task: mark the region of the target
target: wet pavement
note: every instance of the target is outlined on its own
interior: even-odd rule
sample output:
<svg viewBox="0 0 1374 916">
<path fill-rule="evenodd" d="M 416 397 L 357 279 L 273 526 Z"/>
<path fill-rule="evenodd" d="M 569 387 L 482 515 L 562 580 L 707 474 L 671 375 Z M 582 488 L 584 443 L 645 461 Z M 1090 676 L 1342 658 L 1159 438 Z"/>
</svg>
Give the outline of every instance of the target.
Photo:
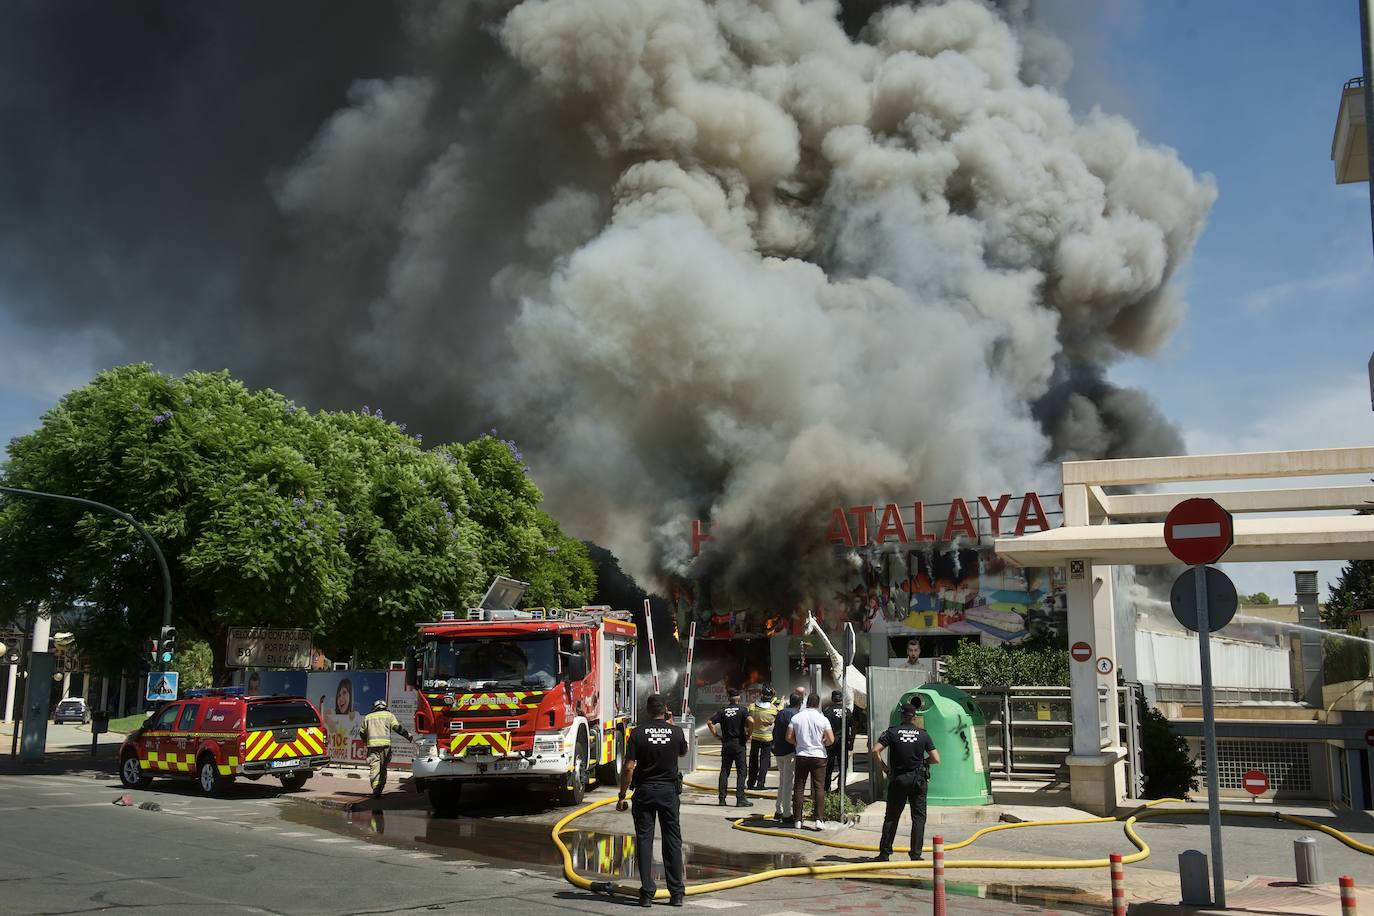
<svg viewBox="0 0 1374 916">
<path fill-rule="evenodd" d="M 517 865 L 561 876 L 562 859 L 549 837 L 552 825 L 569 812 L 541 792 L 514 792 L 503 786 L 465 788 L 462 814 L 456 819 L 432 818 L 425 798 L 409 789 L 408 781 L 392 786 L 379 800 L 370 798 L 364 781 L 339 770 L 335 775 L 318 777 L 292 799 L 314 803 L 283 806 L 282 817 L 295 824 L 334 832 L 343 837 L 384 843 L 406 849 L 435 851 L 460 863 L 497 867 Z M 759 826 L 772 828 L 770 800 L 757 800 L 755 809 L 720 808 L 713 799 L 688 791 L 683 804 L 684 855 L 689 885 L 806 864 L 827 864 L 861 860 L 863 853 L 837 853 L 800 839 L 751 834 L 733 829 L 733 822 L 746 815 Z M 932 883 L 927 872 L 924 877 L 896 876 L 868 880 L 784 878 L 688 901 L 703 906 L 727 908 L 751 901 L 797 900 L 797 908 L 786 913 L 881 912 L 929 905 Z M 605 808 L 583 818 L 563 834 L 576 870 L 587 878 L 638 882 L 635 843 L 628 815 Z M 962 903 L 954 912 L 1102 912 L 1102 899 L 1070 887 L 988 888 L 987 883 L 949 880 L 946 889 Z M 609 788 L 589 791 L 587 801 L 595 801 L 613 794 Z M 663 886 L 661 861 L 656 857 L 657 881 Z M 801 886 L 810 889 L 793 897 Z"/>
</svg>

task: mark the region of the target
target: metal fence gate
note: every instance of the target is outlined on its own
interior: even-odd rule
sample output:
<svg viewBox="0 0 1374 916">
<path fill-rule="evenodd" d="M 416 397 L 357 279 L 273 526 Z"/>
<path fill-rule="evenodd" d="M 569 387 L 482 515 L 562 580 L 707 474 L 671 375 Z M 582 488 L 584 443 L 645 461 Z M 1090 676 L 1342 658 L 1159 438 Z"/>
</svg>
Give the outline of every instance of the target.
<svg viewBox="0 0 1374 916">
<path fill-rule="evenodd" d="M 1009 780 L 1026 778 L 1067 777 L 1066 759 L 1072 752 L 1072 702 L 1069 687 L 976 687 L 960 686 L 975 699 L 988 721 L 989 768 L 992 778 Z M 1100 747 L 1111 746 L 1106 704 L 1114 699 L 1118 706 L 1121 733 L 1118 740 L 1126 748 L 1127 794 L 1129 798 L 1141 798 L 1143 791 L 1143 775 L 1140 745 L 1140 726 L 1137 702 L 1142 694 L 1139 683 L 1115 687 L 1113 699 L 1104 687 L 1100 692 L 1102 731 Z"/>
</svg>

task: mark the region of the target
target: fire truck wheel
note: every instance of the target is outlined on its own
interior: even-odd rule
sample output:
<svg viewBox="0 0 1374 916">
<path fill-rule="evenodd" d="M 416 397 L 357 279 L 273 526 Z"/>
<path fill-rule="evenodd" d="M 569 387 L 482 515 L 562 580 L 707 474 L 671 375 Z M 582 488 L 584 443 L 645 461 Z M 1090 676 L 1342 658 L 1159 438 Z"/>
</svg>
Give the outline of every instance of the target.
<svg viewBox="0 0 1374 916">
<path fill-rule="evenodd" d="M 208 755 L 199 758 L 196 783 L 200 794 L 207 796 L 216 796 L 222 794 L 232 782 L 232 777 L 221 776 L 214 758 Z"/>
<path fill-rule="evenodd" d="M 119 772 L 121 784 L 128 788 L 142 788 L 147 786 L 151 781 L 149 776 L 143 772 L 140 762 L 136 754 L 128 753 L 122 759 Z"/>
<path fill-rule="evenodd" d="M 622 764 L 624 748 L 624 731 L 615 730 L 613 740 L 613 759 L 608 763 L 599 765 L 597 773 L 598 783 L 602 786 L 614 787 L 618 785 Z"/>
<path fill-rule="evenodd" d="M 447 819 L 458 817 L 461 794 L 461 783 L 450 780 L 438 780 L 429 783 L 428 788 L 429 801 L 435 817 Z"/>
<path fill-rule="evenodd" d="M 566 783 L 560 794 L 560 801 L 565 806 L 574 806 L 582 804 L 585 794 L 588 781 L 588 757 L 586 732 L 579 729 L 577 743 L 577 749 L 573 769 L 568 775 Z"/>
<path fill-rule="evenodd" d="M 302 789 L 309 777 L 309 773 L 301 772 L 280 777 L 281 784 L 286 791 L 297 791 Z"/>
</svg>

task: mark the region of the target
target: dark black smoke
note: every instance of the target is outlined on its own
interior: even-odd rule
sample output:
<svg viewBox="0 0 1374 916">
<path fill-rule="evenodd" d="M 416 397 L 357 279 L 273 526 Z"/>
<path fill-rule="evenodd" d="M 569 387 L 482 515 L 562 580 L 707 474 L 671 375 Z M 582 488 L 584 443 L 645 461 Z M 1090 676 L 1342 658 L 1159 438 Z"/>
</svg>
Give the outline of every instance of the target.
<svg viewBox="0 0 1374 916">
<path fill-rule="evenodd" d="M 98 329 L 109 334 L 103 365 L 149 359 L 166 371 L 227 368 L 253 385 L 269 385 L 321 408 L 379 405 L 438 436 L 469 435 L 492 416 L 471 393 L 484 377 L 499 370 L 507 356 L 504 308 L 491 293 L 492 276 L 525 253 L 520 227 L 529 208 L 549 196 L 554 178 L 576 170 L 577 144 L 546 142 L 556 116 L 538 112 L 489 28 L 507 5 L 492 3 L 205 2 L 34 2 L 8 3 L 0 42 L 0 301 L 18 323 L 40 329 Z M 305 202 L 287 200 L 282 183 L 332 116 L 348 108 L 359 81 L 386 81 L 422 73 L 433 95 L 422 132 L 390 138 L 392 146 L 420 143 L 396 169 L 330 176 L 340 187 L 317 187 Z M 422 184 L 426 165 L 447 151 L 457 168 L 428 187 L 437 210 L 415 214 L 418 255 L 399 264 L 395 213 L 362 220 L 355 198 L 388 179 L 404 188 Z M 348 202 L 331 208 L 330 194 Z"/>
</svg>

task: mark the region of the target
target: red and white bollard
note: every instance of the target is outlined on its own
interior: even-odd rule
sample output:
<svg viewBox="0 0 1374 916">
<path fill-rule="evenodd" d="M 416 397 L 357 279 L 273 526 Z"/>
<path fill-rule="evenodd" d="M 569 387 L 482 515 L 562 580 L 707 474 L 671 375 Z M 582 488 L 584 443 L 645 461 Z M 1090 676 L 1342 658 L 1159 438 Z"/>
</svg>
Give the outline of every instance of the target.
<svg viewBox="0 0 1374 916">
<path fill-rule="evenodd" d="M 1352 876 L 1344 875 L 1339 877 L 1341 916 L 1356 916 L 1355 882 Z"/>
<path fill-rule="evenodd" d="M 944 874 L 944 843 L 942 835 L 932 836 L 932 865 L 934 892 L 934 916 L 946 916 L 946 900 Z"/>
<path fill-rule="evenodd" d="M 1124 878 L 1124 871 L 1122 855 L 1115 853 L 1109 855 L 1110 865 L 1112 905 L 1112 916 L 1127 916 L 1127 905 Z"/>
</svg>

